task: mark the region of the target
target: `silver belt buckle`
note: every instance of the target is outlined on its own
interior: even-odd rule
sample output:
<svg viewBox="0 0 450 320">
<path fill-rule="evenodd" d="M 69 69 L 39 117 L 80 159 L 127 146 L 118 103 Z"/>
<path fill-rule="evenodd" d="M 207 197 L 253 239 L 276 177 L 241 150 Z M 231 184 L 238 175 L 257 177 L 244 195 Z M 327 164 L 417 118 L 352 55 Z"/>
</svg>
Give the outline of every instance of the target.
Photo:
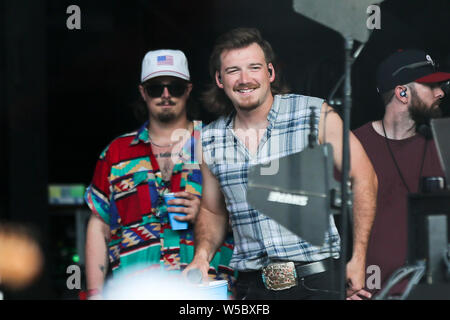
<svg viewBox="0 0 450 320">
<path fill-rule="evenodd" d="M 283 290 L 288 289 L 297 285 L 297 276 L 294 262 L 286 262 L 282 263 L 272 263 L 262 269 L 262 279 L 264 284 L 267 289 L 274 290 Z"/>
</svg>

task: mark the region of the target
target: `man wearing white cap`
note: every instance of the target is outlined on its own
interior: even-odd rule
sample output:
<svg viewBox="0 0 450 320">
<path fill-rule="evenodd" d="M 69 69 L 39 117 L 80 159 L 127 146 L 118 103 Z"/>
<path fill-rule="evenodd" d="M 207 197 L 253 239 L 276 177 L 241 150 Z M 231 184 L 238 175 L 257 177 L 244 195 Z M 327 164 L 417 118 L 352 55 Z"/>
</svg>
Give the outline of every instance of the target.
<svg viewBox="0 0 450 320">
<path fill-rule="evenodd" d="M 198 213 L 202 188 L 202 177 L 195 152 L 195 144 L 200 137 L 201 121 L 193 120 L 191 111 L 187 105 L 192 88 L 186 55 L 180 50 L 157 50 L 148 52 L 143 59 L 141 79 L 139 90 L 146 122 L 137 131 L 123 135 L 113 140 L 102 153 L 97 163 L 93 179 L 86 192 L 85 199 L 92 212 L 87 231 L 86 248 L 87 298 L 100 298 L 108 267 L 112 272 L 113 276 L 138 273 L 150 269 L 160 269 L 170 272 L 179 273 L 193 258 L 193 239 L 192 226 Z M 211 265 L 210 273 L 212 278 L 231 280 L 234 276 L 227 266 L 233 246 L 231 237 L 216 256 L 216 260 Z M 174 219 L 190 223 L 187 230 L 174 230 L 169 222 L 168 211 L 183 214 Z M 174 193 L 175 199 L 165 203 L 163 196 L 168 193 Z M 168 205 L 178 205 L 169 208 Z"/>
</svg>

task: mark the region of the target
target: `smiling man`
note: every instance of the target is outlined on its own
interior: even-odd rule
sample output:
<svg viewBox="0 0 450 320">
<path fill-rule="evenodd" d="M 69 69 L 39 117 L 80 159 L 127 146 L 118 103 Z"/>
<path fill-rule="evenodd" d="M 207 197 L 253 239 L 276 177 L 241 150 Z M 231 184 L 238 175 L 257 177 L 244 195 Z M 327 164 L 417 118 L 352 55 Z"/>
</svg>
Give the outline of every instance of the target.
<svg viewBox="0 0 450 320">
<path fill-rule="evenodd" d="M 221 71 L 216 71 L 215 75 L 218 87 L 224 90 L 234 106 L 244 113 L 250 112 L 258 108 L 261 110 L 269 108 L 273 99 L 270 96 L 270 84 L 275 78 L 272 62 L 266 63 L 264 55 L 261 48 L 258 44 L 253 43 L 244 50 L 232 50 L 221 53 Z M 266 76 L 269 72 L 269 77 Z M 224 74 L 222 81 L 222 74 Z"/>
<path fill-rule="evenodd" d="M 276 159 L 305 149 L 309 130 L 310 106 L 322 110 L 315 115 L 315 127 L 319 129 L 316 135 L 320 143 L 329 142 L 333 145 L 335 165 L 341 167 L 342 123 L 339 117 L 322 99 L 293 94 L 277 95 L 282 91 L 277 81 L 272 48 L 256 29 L 238 28 L 223 35 L 217 41 L 210 59 L 210 74 L 216 84 L 205 96 L 205 106 L 220 112 L 222 116 L 202 131 L 202 151 L 204 160 L 201 165 L 204 187 L 204 192 L 195 229 L 195 258 L 186 269 L 199 268 L 205 277 L 213 254 L 224 237 L 228 219 L 230 219 L 235 239 L 235 247 L 230 265 L 239 271 L 236 298 L 241 299 L 334 299 L 338 297 L 337 289 L 331 280 L 334 273 L 339 250 L 339 236 L 332 218 L 330 231 L 326 235 L 324 245 L 319 247 L 312 245 L 253 208 L 246 200 L 248 166 L 260 163 L 265 159 Z M 359 293 L 364 284 L 365 254 L 374 214 L 377 185 L 374 171 L 363 149 L 355 137 L 351 134 L 351 162 L 355 205 L 354 252 L 347 266 L 348 296 Z"/>
<path fill-rule="evenodd" d="M 138 87 L 142 101 L 140 105 L 144 124 L 136 131 L 121 136 L 113 140 L 100 156 L 96 166 L 93 179 L 85 195 L 86 201 L 92 211 L 87 230 L 86 247 L 86 266 L 88 298 L 100 298 L 108 268 L 112 270 L 113 276 L 122 275 L 139 274 L 148 269 L 160 269 L 173 273 L 179 273 L 193 258 L 193 226 L 198 212 L 202 190 L 202 177 L 194 146 L 200 137 L 201 121 L 193 120 L 193 107 L 189 99 L 192 88 L 187 60 L 183 52 L 178 50 L 157 50 L 148 52 L 143 59 L 142 66 L 141 82 Z M 232 237 L 229 237 L 208 270 L 212 278 L 232 280 L 234 276 L 232 270 L 228 268 L 228 262 L 233 248 Z M 169 222 L 168 211 L 183 214 L 175 217 L 176 220 L 190 222 L 187 230 L 175 230 Z M 162 198 L 168 193 L 175 193 L 176 198 L 167 203 L 178 207 L 167 206 Z"/>
</svg>

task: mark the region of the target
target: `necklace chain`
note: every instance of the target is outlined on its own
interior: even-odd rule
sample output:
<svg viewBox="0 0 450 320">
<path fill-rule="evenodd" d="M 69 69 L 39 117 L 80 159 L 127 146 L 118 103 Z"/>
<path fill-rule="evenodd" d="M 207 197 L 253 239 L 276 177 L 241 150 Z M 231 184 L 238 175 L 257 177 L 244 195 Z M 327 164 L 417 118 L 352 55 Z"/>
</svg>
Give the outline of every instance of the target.
<svg viewBox="0 0 450 320">
<path fill-rule="evenodd" d="M 182 140 L 181 138 L 177 141 L 173 143 L 166 145 L 160 145 L 156 143 L 151 139 L 150 135 L 149 134 L 149 140 L 151 144 L 157 147 L 163 148 L 170 147 L 174 146 L 175 145 L 181 141 Z"/>
<path fill-rule="evenodd" d="M 149 140 L 151 144 L 157 147 L 164 148 L 171 147 L 177 144 L 181 141 L 182 141 L 183 137 L 179 137 L 181 138 L 177 141 L 173 143 L 166 145 L 160 145 L 154 142 L 151 137 L 149 131 L 148 136 Z M 188 127 L 189 129 L 189 124 Z"/>
<path fill-rule="evenodd" d="M 385 138 L 385 141 L 390 154 L 398 173 L 401 179 L 403 184 L 409 193 L 411 193 L 411 191 L 407 184 L 405 179 L 403 176 L 399 166 L 396 160 L 392 150 L 390 146 L 385 128 L 384 122 L 384 118 L 383 120 L 381 120 L 383 130 Z M 419 180 L 422 175 L 423 168 L 424 166 L 424 162 L 426 154 L 428 142 L 426 139 L 425 143 L 420 170 L 419 173 Z"/>
</svg>

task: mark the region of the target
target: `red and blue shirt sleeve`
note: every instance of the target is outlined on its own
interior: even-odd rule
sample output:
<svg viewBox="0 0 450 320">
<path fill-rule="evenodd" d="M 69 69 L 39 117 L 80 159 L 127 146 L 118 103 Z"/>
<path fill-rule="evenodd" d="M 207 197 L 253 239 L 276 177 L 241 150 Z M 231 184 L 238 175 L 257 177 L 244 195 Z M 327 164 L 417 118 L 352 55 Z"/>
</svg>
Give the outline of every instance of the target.
<svg viewBox="0 0 450 320">
<path fill-rule="evenodd" d="M 87 204 L 91 210 L 93 214 L 102 219 L 105 223 L 110 224 L 110 210 L 111 212 L 110 203 L 111 187 L 109 177 L 111 170 L 111 166 L 110 162 L 108 158 L 108 148 L 106 148 L 97 161 L 95 169 L 93 178 L 91 183 L 88 187 L 85 194 L 85 200 Z"/>
</svg>

